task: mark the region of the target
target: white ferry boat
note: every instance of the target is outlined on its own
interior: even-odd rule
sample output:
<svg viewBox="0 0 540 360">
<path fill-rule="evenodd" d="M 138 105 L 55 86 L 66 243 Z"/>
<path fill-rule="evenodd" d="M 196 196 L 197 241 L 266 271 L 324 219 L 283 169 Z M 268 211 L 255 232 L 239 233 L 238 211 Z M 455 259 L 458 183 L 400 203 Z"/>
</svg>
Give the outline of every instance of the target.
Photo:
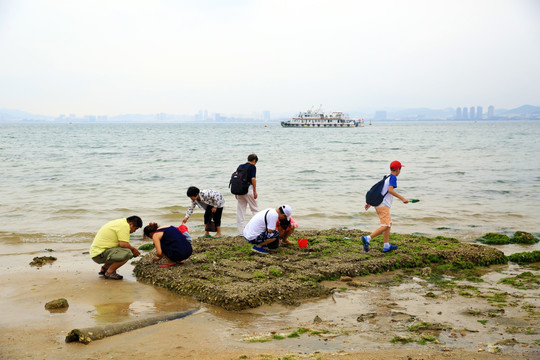
<svg viewBox="0 0 540 360">
<path fill-rule="evenodd" d="M 300 112 L 297 116 L 288 121 L 281 121 L 281 127 L 356 127 L 365 125 L 363 119 L 351 119 L 348 115 L 341 112 L 337 112 L 327 113 L 321 112 L 320 107 L 315 111 L 312 109 L 304 112 Z"/>
</svg>

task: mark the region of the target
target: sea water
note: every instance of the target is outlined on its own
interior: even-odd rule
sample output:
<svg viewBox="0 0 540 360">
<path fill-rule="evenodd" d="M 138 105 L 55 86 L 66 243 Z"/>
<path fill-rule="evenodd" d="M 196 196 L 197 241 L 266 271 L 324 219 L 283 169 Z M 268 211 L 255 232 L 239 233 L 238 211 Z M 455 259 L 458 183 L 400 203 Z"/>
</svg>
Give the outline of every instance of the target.
<svg viewBox="0 0 540 360">
<path fill-rule="evenodd" d="M 2 166 L 0 189 L 0 245 L 35 242 L 91 243 L 95 232 L 108 220 L 139 214 L 145 224 L 155 220 L 161 225 L 179 225 L 190 203 L 185 190 L 190 186 L 221 191 L 225 199 L 222 226 L 224 235 L 236 235 L 236 200 L 227 187 L 231 173 L 253 153 L 258 154 L 257 185 L 259 209 L 274 208 L 289 203 L 301 229 L 347 228 L 370 231 L 379 226 L 375 210 L 364 211 L 365 192 L 389 171 L 390 161 L 399 160 L 404 166 L 398 178 L 397 191 L 407 198 L 421 200 L 417 203 L 404 204 L 396 198 L 392 207 L 393 232 L 450 236 L 469 241 L 487 232 L 512 233 L 519 229 L 540 235 L 540 140 L 540 121 L 457 121 L 379 122 L 359 128 L 334 129 L 316 128 L 282 128 L 278 123 L 205 123 L 147 124 L 133 123 L 111 124 L 94 123 L 76 124 L 0 124 L 0 159 Z M 203 232 L 202 210 L 198 209 L 187 224 L 193 234 L 197 235 Z M 140 229 L 134 236 L 142 237 Z"/>
</svg>

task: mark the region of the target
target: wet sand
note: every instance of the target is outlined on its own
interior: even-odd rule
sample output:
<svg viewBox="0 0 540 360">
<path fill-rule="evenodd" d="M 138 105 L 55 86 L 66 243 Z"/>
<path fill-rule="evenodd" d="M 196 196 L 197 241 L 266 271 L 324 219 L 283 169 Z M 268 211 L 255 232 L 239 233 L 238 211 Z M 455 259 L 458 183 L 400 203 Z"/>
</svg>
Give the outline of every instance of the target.
<svg viewBox="0 0 540 360">
<path fill-rule="evenodd" d="M 324 284 L 337 289 L 331 296 L 302 302 L 299 307 L 275 305 L 240 311 L 228 311 L 171 293 L 167 290 L 138 282 L 132 274 L 133 265 L 129 263 L 118 271 L 125 277 L 123 281 L 106 280 L 98 276 L 99 266 L 90 260 L 81 244 L 53 245 L 31 244 L 14 248 L 9 254 L 1 255 L 0 268 L 4 276 L 0 280 L 2 291 L 0 298 L 0 359 L 114 359 L 126 357 L 139 359 L 151 357 L 169 359 L 181 357 L 192 359 L 276 359 L 285 356 L 301 359 L 533 359 L 540 358 L 538 316 L 531 320 L 530 313 L 524 310 L 523 305 L 540 310 L 539 290 L 519 290 L 497 283 L 500 278 L 521 272 L 523 268 L 512 265 L 499 266 L 483 276 L 484 282 L 478 285 L 483 293 L 504 292 L 510 293 L 509 305 L 504 307 L 505 316 L 489 317 L 470 316 L 465 310 L 486 311 L 494 306 L 486 298 L 450 295 L 434 290 L 438 297 L 428 298 L 429 285 L 420 279 L 406 278 L 401 285 L 390 284 L 395 275 L 391 273 L 354 279 L 362 286 L 354 288 L 342 280 Z M 195 309 L 201 309 L 196 313 L 184 318 L 109 337 L 89 344 L 65 343 L 64 338 L 70 330 L 123 321 L 169 312 Z M 433 324 L 450 324 L 452 329 L 441 334 L 437 343 L 390 343 L 391 339 L 407 333 L 411 318 Z M 66 298 L 70 305 L 66 312 L 51 313 L 44 308 L 45 303 L 58 298 Z M 28 266 L 34 256 L 55 256 L 59 260 L 40 268 Z M 311 331 L 296 337 L 288 336 L 301 328 Z M 45 248 L 54 246 L 54 252 L 44 252 Z M 508 329 L 528 329 L 517 333 Z M 536 269 L 526 269 L 538 274 Z"/>
</svg>

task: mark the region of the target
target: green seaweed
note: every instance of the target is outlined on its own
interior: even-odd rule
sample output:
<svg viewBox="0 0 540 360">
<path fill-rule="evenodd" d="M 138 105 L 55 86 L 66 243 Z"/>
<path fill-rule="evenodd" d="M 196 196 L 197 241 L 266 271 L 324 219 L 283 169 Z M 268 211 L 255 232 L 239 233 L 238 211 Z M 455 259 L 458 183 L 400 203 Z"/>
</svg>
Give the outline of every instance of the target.
<svg viewBox="0 0 540 360">
<path fill-rule="evenodd" d="M 476 240 L 484 244 L 493 245 L 501 245 L 510 244 L 511 240 L 507 235 L 498 233 L 487 233 L 480 238 Z"/>
<path fill-rule="evenodd" d="M 405 344 L 409 343 L 414 342 L 414 339 L 405 337 L 397 336 L 390 340 L 390 343 L 400 343 Z"/>
<path fill-rule="evenodd" d="M 439 341 L 435 338 L 436 337 L 425 335 L 421 337 L 422 338 L 418 340 L 417 343 L 421 345 L 425 345 L 428 342 L 435 342 Z"/>
<path fill-rule="evenodd" d="M 28 265 L 40 267 L 46 264 L 52 264 L 55 260 L 56 262 L 57 258 L 52 256 L 45 256 L 41 257 L 34 257 L 32 261 Z"/>
<path fill-rule="evenodd" d="M 480 297 L 486 298 L 488 302 L 502 303 L 506 303 L 507 301 L 507 299 L 508 293 L 504 292 L 505 293 L 495 293 L 492 295 L 480 295 Z"/>
<path fill-rule="evenodd" d="M 192 256 L 183 266 L 164 270 L 151 263 L 152 255 L 148 253 L 134 262 L 134 272 L 139 280 L 156 285 L 165 287 L 182 295 L 192 296 L 202 301 L 231 310 L 239 310 L 277 302 L 296 306 L 301 299 L 330 295 L 332 288 L 321 282 L 337 280 L 342 276 L 357 277 L 377 274 L 399 269 L 409 270 L 429 268 L 423 278 L 433 271 L 449 272 L 465 276 L 477 276 L 475 270 L 479 266 L 502 264 L 508 261 L 503 252 L 492 247 L 463 243 L 456 239 L 439 236 L 434 238 L 417 235 L 391 234 L 390 241 L 399 246 L 398 250 L 388 253 L 382 253 L 383 237 L 372 239 L 369 253 L 364 252 L 361 237 L 366 233 L 356 230 L 342 230 L 331 229 L 300 231 L 295 236 L 309 239 L 308 247 L 284 246 L 270 250 L 268 257 L 252 253 L 251 246 L 241 237 L 226 237 L 218 239 L 199 239 Z M 450 290 L 456 288 L 456 284 L 441 277 L 437 282 Z M 396 275 L 391 284 L 400 284 L 403 279 L 402 275 Z"/>
<path fill-rule="evenodd" d="M 282 275 L 282 273 L 279 269 L 279 268 L 272 266 L 270 266 L 269 269 L 269 274 L 275 277 L 281 277 Z"/>
<path fill-rule="evenodd" d="M 149 243 L 141 245 L 138 248 L 138 250 L 149 251 L 153 250 L 155 247 L 153 243 Z"/>
<path fill-rule="evenodd" d="M 525 290 L 530 289 L 538 289 L 540 286 L 540 275 L 535 275 L 531 272 L 524 272 L 514 277 L 502 278 L 499 283 L 511 285 L 512 287 Z"/>
<path fill-rule="evenodd" d="M 505 234 L 497 233 L 488 233 L 477 239 L 480 243 L 491 245 L 504 245 L 513 243 L 524 244 L 535 244 L 540 240 L 531 234 L 527 232 L 521 231 L 516 231 L 511 238 Z"/>
<path fill-rule="evenodd" d="M 523 252 L 517 253 L 507 256 L 507 259 L 512 262 L 519 264 L 526 264 L 531 263 L 540 262 L 540 251 L 536 250 L 535 250 L 531 252 Z"/>
<path fill-rule="evenodd" d="M 266 279 L 267 277 L 266 273 L 263 273 L 265 272 L 259 270 L 255 270 L 253 273 L 254 277 L 258 279 Z"/>
<path fill-rule="evenodd" d="M 536 243 L 540 240 L 536 238 L 531 234 L 526 232 L 520 231 L 516 231 L 512 240 L 514 243 L 527 244 L 534 244 Z"/>
</svg>

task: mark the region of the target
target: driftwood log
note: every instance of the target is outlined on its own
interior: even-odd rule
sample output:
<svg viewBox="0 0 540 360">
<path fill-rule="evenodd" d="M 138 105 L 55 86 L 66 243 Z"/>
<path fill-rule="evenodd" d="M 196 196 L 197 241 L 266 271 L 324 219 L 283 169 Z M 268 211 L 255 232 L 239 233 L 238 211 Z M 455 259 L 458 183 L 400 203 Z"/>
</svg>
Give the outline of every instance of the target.
<svg viewBox="0 0 540 360">
<path fill-rule="evenodd" d="M 173 320 L 185 317 L 194 313 L 199 310 L 197 309 L 187 311 L 170 313 L 168 314 L 157 315 L 152 317 L 120 323 L 81 329 L 72 329 L 67 335 L 65 339 L 66 343 L 73 342 L 79 342 L 85 344 L 87 344 L 94 340 L 98 340 L 110 336 L 134 330 L 159 323 Z"/>
</svg>

